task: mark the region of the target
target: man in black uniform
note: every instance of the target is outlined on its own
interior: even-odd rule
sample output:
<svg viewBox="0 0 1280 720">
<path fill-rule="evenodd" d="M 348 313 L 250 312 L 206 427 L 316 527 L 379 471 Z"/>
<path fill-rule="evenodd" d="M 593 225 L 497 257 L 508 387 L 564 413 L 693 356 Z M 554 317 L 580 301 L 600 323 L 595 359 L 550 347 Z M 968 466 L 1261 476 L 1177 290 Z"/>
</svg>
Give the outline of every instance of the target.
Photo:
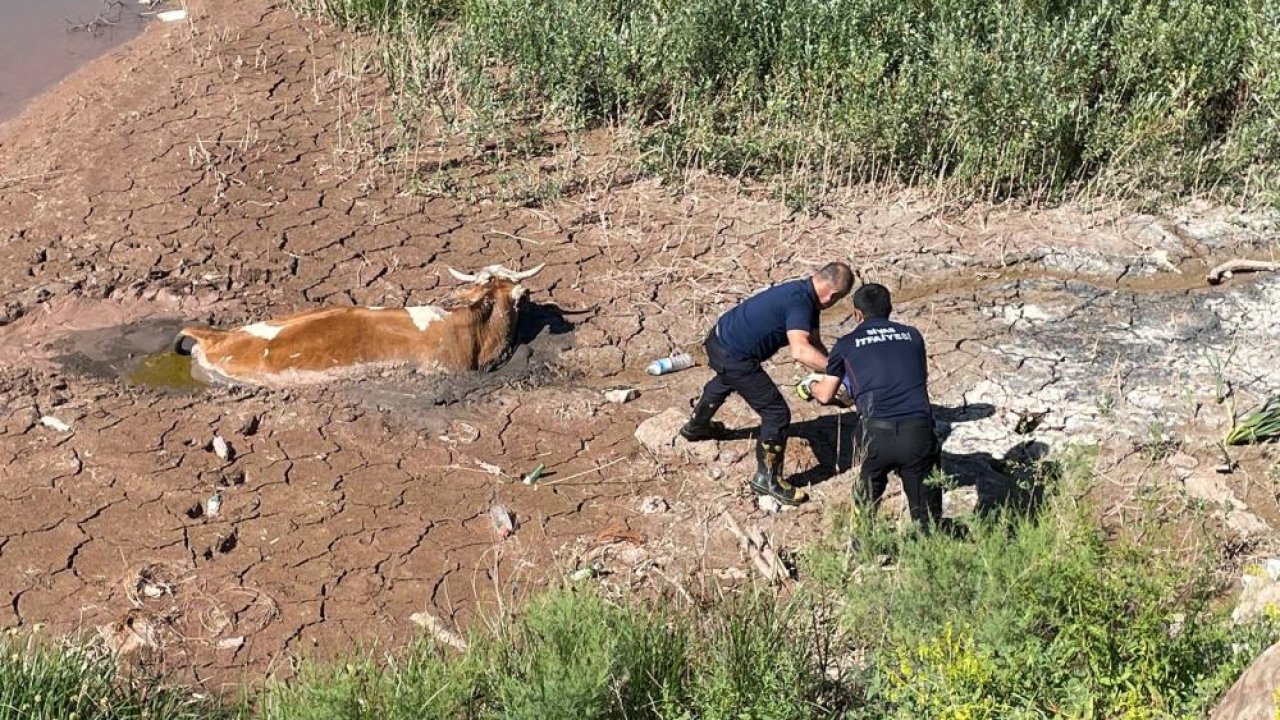
<svg viewBox="0 0 1280 720">
<path fill-rule="evenodd" d="M 705 340 L 709 366 L 717 373 L 705 386 L 690 419 L 679 432 L 686 440 L 697 441 L 719 437 L 725 427 L 712 419 L 731 393 L 737 392 L 761 418 L 760 433 L 756 447 L 757 471 L 749 483 L 757 494 L 771 496 L 784 504 L 797 505 L 804 501 L 805 495 L 782 478 L 786 440 L 791 418 L 790 410 L 777 386 L 760 365 L 784 346 L 789 347 L 794 360 L 814 370 L 825 370 L 829 364 L 818 332 L 820 311 L 830 307 L 847 295 L 852 286 L 853 272 L 845 263 L 830 263 L 810 277 L 787 282 L 762 291 L 720 316 Z"/>
<path fill-rule="evenodd" d="M 855 498 L 874 509 L 886 490 L 889 472 L 897 470 L 902 480 L 912 519 L 928 530 L 940 522 L 942 513 L 942 489 L 924 482 L 939 465 L 940 445 L 935 433 L 927 382 L 928 378 L 925 341 L 916 328 L 889 320 L 892 309 L 890 293 L 882 284 L 869 283 L 859 288 L 852 297 L 858 326 L 834 344 L 825 376 L 810 385 L 811 395 L 823 404 L 830 404 L 842 385 L 860 413 L 864 457 Z"/>
</svg>

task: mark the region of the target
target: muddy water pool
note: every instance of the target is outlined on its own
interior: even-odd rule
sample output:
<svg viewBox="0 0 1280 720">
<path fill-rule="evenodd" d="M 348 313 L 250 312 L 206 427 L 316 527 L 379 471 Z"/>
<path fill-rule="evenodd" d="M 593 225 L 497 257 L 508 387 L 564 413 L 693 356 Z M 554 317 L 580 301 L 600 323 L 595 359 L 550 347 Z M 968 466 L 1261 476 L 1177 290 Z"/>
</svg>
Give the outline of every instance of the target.
<svg viewBox="0 0 1280 720">
<path fill-rule="evenodd" d="M 32 98 L 56 84 L 79 67 L 140 32 L 145 21 L 139 14 L 147 8 L 134 0 L 112 6 L 100 0 L 0 0 L 0 123 L 19 113 Z M 112 24 L 100 24 L 95 31 L 71 29 L 91 22 L 101 14 L 103 20 Z"/>
</svg>

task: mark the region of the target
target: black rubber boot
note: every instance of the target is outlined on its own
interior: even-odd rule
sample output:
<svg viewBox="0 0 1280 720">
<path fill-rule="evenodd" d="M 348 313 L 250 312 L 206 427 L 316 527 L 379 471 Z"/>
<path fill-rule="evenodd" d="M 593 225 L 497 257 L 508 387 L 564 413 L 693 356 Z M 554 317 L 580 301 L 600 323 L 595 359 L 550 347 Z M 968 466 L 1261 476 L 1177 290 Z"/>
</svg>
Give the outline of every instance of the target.
<svg viewBox="0 0 1280 720">
<path fill-rule="evenodd" d="M 681 437 L 688 441 L 694 442 L 715 439 L 722 437 L 726 430 L 725 426 L 721 423 L 712 419 L 721 405 L 709 403 L 705 398 L 700 398 L 693 411 L 693 415 L 679 431 Z"/>
<path fill-rule="evenodd" d="M 768 495 L 784 505 L 795 506 L 807 501 L 807 494 L 791 485 L 783 478 L 783 470 L 785 455 L 785 444 L 758 442 L 756 448 L 758 468 L 750 483 L 752 490 L 758 495 Z"/>
</svg>

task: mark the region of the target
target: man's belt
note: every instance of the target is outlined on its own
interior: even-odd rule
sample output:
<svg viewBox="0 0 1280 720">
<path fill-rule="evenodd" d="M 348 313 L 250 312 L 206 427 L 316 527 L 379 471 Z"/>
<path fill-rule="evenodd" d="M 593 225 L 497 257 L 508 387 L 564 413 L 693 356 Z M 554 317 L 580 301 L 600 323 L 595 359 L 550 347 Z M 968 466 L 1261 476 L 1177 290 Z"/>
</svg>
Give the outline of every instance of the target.
<svg viewBox="0 0 1280 720">
<path fill-rule="evenodd" d="M 894 419 L 872 418 L 864 419 L 863 424 L 867 429 L 882 430 L 891 430 L 895 431 L 901 429 L 919 427 L 927 427 L 932 428 L 934 424 L 933 419 L 926 417 L 907 417 Z"/>
</svg>

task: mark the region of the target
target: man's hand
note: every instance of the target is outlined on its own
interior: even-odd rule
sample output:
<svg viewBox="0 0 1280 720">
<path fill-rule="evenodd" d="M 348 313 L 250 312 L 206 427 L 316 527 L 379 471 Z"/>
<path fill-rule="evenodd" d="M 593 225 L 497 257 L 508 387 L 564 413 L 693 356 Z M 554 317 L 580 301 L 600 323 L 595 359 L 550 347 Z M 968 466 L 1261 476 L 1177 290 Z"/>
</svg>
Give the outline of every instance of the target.
<svg viewBox="0 0 1280 720">
<path fill-rule="evenodd" d="M 818 372 L 825 372 L 827 365 L 827 355 L 812 345 L 810 332 L 802 330 L 788 330 L 787 335 L 790 352 L 794 360 L 807 367 Z"/>
<path fill-rule="evenodd" d="M 810 391 L 814 399 L 824 405 L 836 405 L 842 407 L 850 407 L 851 401 L 843 392 L 843 386 L 839 377 L 827 375 L 820 375 L 818 380 L 810 385 Z"/>
</svg>

